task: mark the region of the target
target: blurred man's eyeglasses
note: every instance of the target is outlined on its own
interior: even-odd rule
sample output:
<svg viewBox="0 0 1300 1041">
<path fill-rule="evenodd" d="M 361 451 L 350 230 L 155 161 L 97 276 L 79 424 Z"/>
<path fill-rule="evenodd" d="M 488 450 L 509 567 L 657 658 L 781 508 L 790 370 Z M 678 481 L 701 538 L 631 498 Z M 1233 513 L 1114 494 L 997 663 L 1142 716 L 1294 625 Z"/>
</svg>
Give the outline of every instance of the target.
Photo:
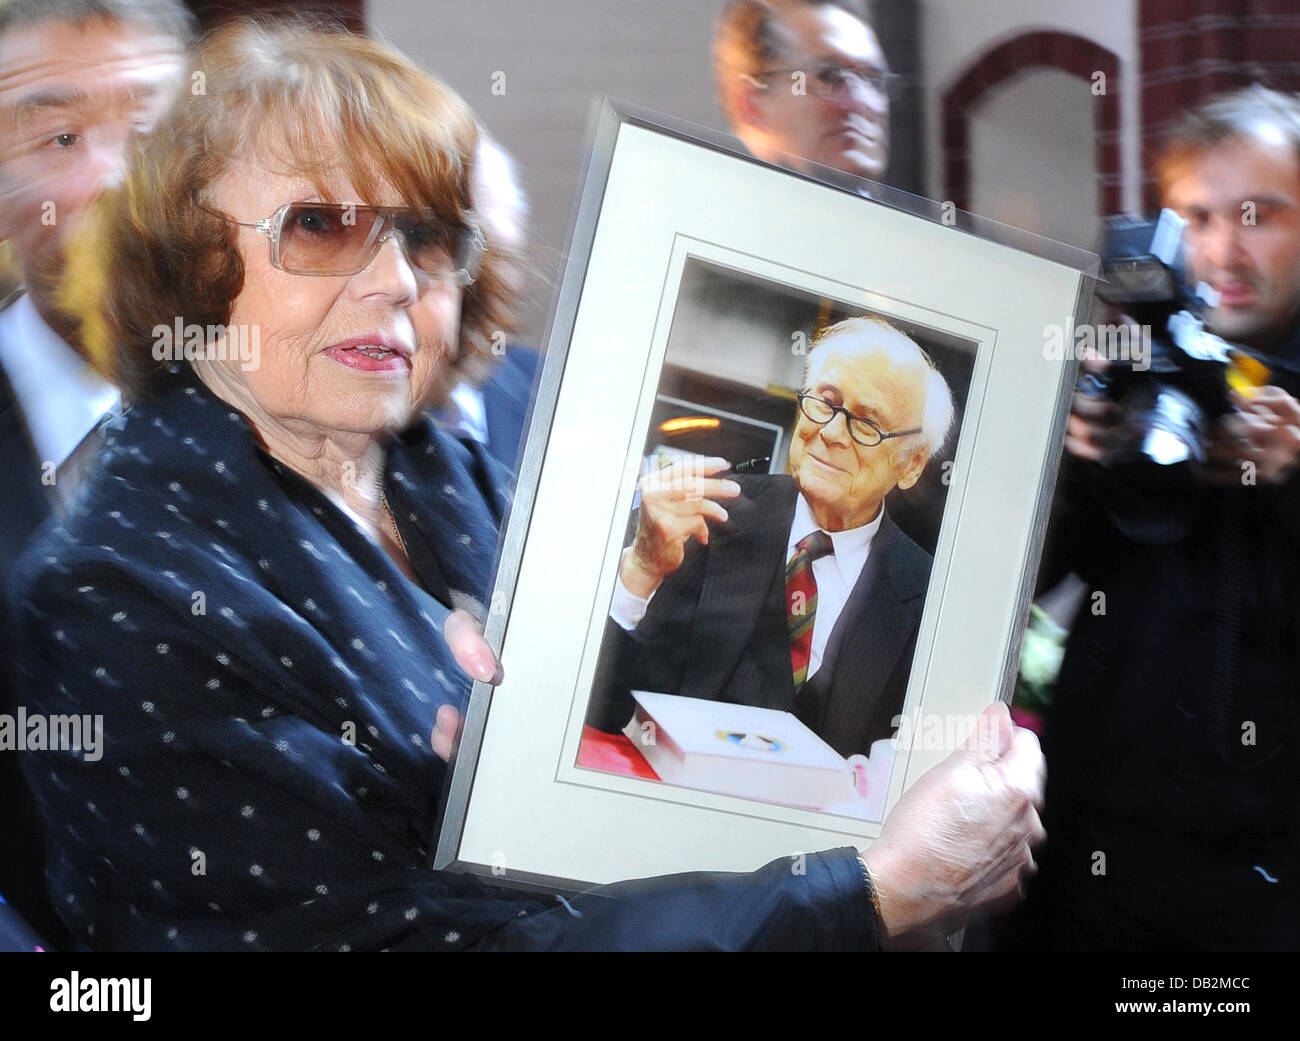
<svg viewBox="0 0 1300 1041">
<path fill-rule="evenodd" d="M 874 447 L 886 440 L 921 433 L 921 427 L 895 432 L 884 432 L 869 420 L 855 415 L 842 406 L 835 405 L 817 396 L 805 392 L 797 395 L 798 404 L 803 415 L 816 424 L 823 426 L 831 422 L 838 413 L 845 416 L 850 434 L 854 441 L 865 447 Z"/>
<path fill-rule="evenodd" d="M 273 215 L 255 222 L 240 221 L 204 206 L 206 211 L 231 223 L 254 229 L 270 238 L 271 264 L 286 273 L 315 276 L 349 276 L 364 270 L 390 236 L 396 233 L 409 262 L 424 275 L 465 287 L 473 283 L 487 244 L 477 225 L 446 222 L 434 210 L 293 201 L 282 206 Z"/>
<path fill-rule="evenodd" d="M 836 62 L 822 62 L 799 68 L 769 69 L 759 73 L 757 77 L 743 74 L 741 78 L 755 86 L 765 90 L 767 85 L 761 82 L 761 78 L 779 75 L 790 75 L 797 72 L 805 72 L 807 89 L 826 100 L 842 102 L 850 98 L 855 88 L 872 92 L 880 99 L 888 99 L 896 88 L 900 76 L 888 70 L 872 65 L 855 65 Z"/>
</svg>

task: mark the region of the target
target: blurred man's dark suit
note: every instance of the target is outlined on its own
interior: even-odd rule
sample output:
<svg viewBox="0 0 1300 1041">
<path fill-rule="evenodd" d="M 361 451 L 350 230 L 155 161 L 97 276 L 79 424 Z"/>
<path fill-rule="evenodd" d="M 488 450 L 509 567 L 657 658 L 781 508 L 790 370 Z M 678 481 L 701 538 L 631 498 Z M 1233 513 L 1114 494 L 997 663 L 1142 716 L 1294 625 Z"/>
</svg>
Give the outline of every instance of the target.
<svg viewBox="0 0 1300 1041">
<path fill-rule="evenodd" d="M 818 670 L 797 694 L 792 676 L 785 584 L 786 554 L 798 493 L 793 481 L 784 475 L 728 476 L 742 486 L 742 496 L 726 503 L 728 523 L 711 526 L 708 546 L 691 543 L 682 566 L 660 585 L 637 629 L 629 634 L 610 619 L 587 723 L 610 732 L 620 730 L 633 713 L 630 689 L 643 689 L 793 712 L 841 754 L 869 753 L 871 741 L 890 738 L 905 695 L 932 558 L 897 527 L 886 512 L 862 571 L 834 627 Z"/>
<path fill-rule="evenodd" d="M 522 346 L 510 345 L 482 392 L 488 431 L 488 451 L 512 472 L 517 474 L 532 391 L 542 356 L 535 350 Z"/>
<path fill-rule="evenodd" d="M 444 428 L 462 440 L 474 441 L 486 448 L 488 455 L 508 471 L 511 483 L 518 474 L 533 388 L 542 359 L 538 350 L 510 343 L 481 389 L 464 384 L 455 388 L 449 398 L 436 412 L 436 418 Z"/>
<path fill-rule="evenodd" d="M 1043 749 L 1049 763 L 1044 822 L 1049 834 L 1027 897 L 1004 930 L 1001 947 L 1024 950 L 1295 950 L 1300 943 L 1300 515 L 1300 472 L 1278 484 L 1198 485 L 1187 508 L 1190 530 L 1163 544 L 1137 538 L 1115 523 L 1116 482 L 1102 467 L 1066 456 L 1041 581 L 1044 588 L 1072 569 L 1091 590 L 1074 622 L 1045 723 Z M 1271 381 L 1296 397 L 1300 391 L 1300 324 L 1277 351 Z"/>
<path fill-rule="evenodd" d="M 30 439 L 26 419 L 4 369 L 0 365 L 0 469 L 4 482 L 0 502 L 0 544 L 6 584 L 10 570 L 29 538 L 52 513 L 50 496 L 40 480 L 41 466 Z M 0 751 L 0 814 L 5 835 L 0 845 L 0 893 L 46 936 L 62 928 L 46 914 L 39 843 L 38 813 L 19 769 L 18 751 Z M 12 715 L 20 701 L 19 692 L 12 689 L 7 634 L 0 642 L 0 712 Z M 7 632 L 7 591 L 0 599 L 6 615 L 5 628 Z"/>
</svg>

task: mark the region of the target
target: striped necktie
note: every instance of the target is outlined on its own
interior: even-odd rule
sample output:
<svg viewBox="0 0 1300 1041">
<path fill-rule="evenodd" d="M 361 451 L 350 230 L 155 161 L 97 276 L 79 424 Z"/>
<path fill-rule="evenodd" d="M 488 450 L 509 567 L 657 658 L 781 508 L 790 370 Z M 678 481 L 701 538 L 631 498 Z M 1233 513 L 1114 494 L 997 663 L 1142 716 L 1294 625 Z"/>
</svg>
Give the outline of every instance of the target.
<svg viewBox="0 0 1300 1041">
<path fill-rule="evenodd" d="M 817 559 L 833 552 L 832 539 L 824 532 L 818 529 L 798 542 L 786 568 L 786 596 L 787 618 L 790 636 L 792 673 L 796 691 L 800 690 L 806 681 L 811 654 L 817 599 L 817 588 L 811 565 Z"/>
</svg>

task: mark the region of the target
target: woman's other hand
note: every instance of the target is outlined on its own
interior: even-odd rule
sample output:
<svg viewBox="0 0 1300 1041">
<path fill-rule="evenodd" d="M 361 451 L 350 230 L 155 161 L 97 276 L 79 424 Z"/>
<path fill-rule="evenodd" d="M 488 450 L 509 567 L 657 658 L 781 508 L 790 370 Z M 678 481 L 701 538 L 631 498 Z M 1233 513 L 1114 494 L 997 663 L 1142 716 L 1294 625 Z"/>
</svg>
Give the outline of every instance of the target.
<svg viewBox="0 0 1300 1041">
<path fill-rule="evenodd" d="M 431 745 L 435 753 L 445 761 L 450 761 L 459 733 L 461 721 L 460 713 L 450 704 L 445 704 L 438 709 L 435 726 L 431 736 Z"/>
<path fill-rule="evenodd" d="M 450 613 L 444 625 L 444 636 L 459 666 L 471 678 L 496 685 L 503 680 L 503 670 L 494 653 L 482 634 L 482 628 L 478 621 L 466 611 L 456 610 Z M 439 707 L 434 730 L 431 735 L 431 745 L 436 754 L 445 761 L 449 760 L 459 733 L 461 721 L 460 713 L 450 704 Z"/>
</svg>

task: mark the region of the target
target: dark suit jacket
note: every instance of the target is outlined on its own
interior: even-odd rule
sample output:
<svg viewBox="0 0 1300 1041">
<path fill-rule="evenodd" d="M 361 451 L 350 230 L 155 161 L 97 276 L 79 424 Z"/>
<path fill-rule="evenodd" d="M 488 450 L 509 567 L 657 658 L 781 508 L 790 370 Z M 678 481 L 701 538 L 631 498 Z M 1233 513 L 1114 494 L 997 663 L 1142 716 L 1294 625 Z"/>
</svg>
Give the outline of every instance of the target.
<svg viewBox="0 0 1300 1041">
<path fill-rule="evenodd" d="M 44 892 L 39 818 L 34 801 L 20 773 L 17 754 L 0 752 L 0 818 L 4 830 L 0 845 L 0 893 L 46 938 L 46 944 L 60 945 L 63 930 Z M 40 481 L 40 463 L 31 442 L 26 418 L 4 370 L 0 365 L 0 472 L 5 476 L 0 495 L 0 560 L 6 577 L 35 531 L 51 514 L 50 498 Z M 0 712 L 12 714 L 24 700 L 22 692 L 13 682 L 7 632 L 0 639 Z"/>
<path fill-rule="evenodd" d="M 40 481 L 41 467 L 32 444 L 25 416 L 2 366 L 0 366 L 0 470 L 4 475 L 4 494 L 0 496 L 0 558 L 9 564 L 16 560 L 29 538 L 51 512 L 50 498 Z"/>
<path fill-rule="evenodd" d="M 535 377 L 541 360 L 541 353 L 523 345 L 509 344 L 501 361 L 482 390 L 488 436 L 487 451 L 513 473 L 517 475 Z"/>
<path fill-rule="evenodd" d="M 785 595 L 786 550 L 798 492 L 790 477 L 761 475 L 732 477 L 742 485 L 742 497 L 727 504 L 729 522 L 712 528 L 708 547 L 692 544 L 681 567 L 661 585 L 634 634 L 609 621 L 588 723 L 606 730 L 620 730 L 633 711 L 630 689 L 644 689 L 794 712 L 841 754 L 868 753 L 872 741 L 890 737 L 893 717 L 901 712 L 932 558 L 897 527 L 886 513 L 862 572 L 833 629 L 820 669 L 796 696 L 791 670 Z"/>
</svg>

